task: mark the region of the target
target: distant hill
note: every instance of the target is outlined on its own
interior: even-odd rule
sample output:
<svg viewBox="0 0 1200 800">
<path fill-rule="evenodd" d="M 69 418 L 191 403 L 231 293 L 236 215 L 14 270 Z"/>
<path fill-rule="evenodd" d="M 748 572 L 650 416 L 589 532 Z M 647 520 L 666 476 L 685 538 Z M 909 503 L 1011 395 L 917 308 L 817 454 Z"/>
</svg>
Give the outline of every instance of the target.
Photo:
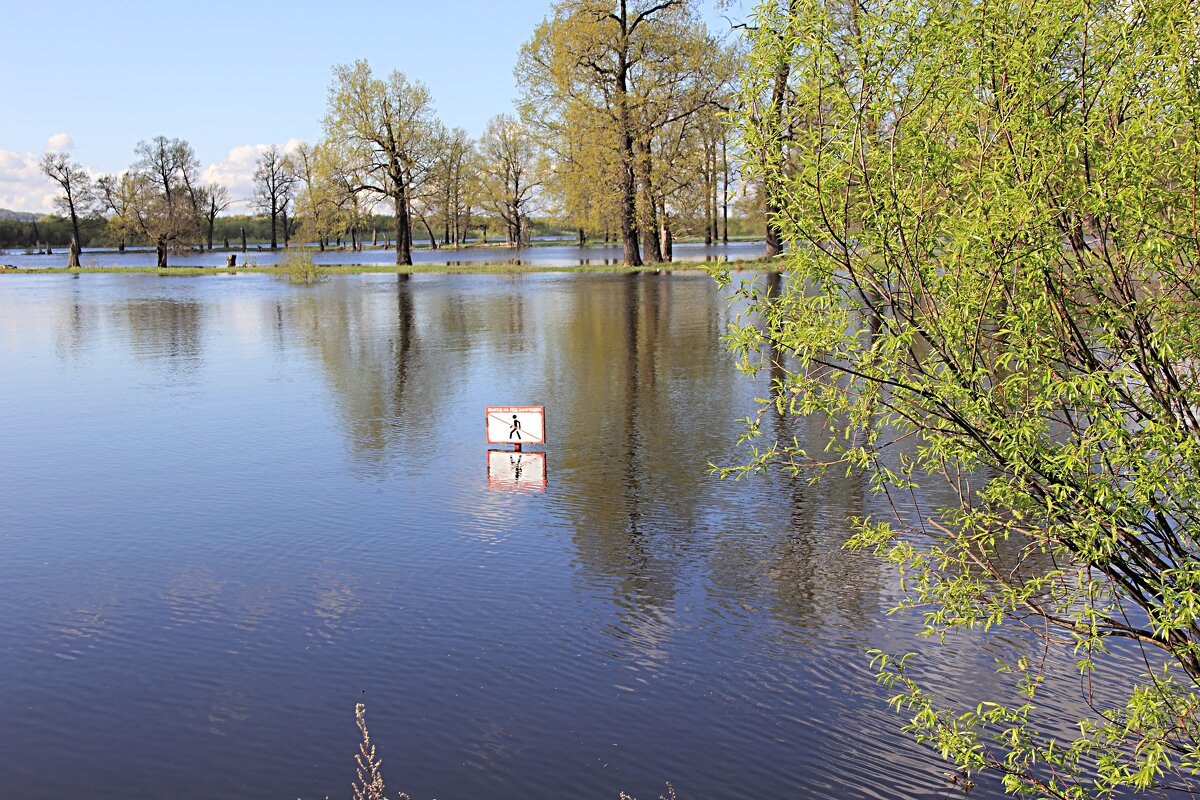
<svg viewBox="0 0 1200 800">
<path fill-rule="evenodd" d="M 14 220 L 26 222 L 36 221 L 41 218 L 41 214 L 30 212 L 21 212 L 0 208 L 0 220 Z"/>
</svg>

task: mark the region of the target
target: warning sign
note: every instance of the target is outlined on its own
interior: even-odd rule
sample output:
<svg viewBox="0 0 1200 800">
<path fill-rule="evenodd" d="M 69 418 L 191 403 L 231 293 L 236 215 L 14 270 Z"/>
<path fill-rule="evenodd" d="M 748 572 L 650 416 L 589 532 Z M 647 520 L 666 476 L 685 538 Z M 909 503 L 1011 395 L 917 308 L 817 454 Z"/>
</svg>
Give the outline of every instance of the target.
<svg viewBox="0 0 1200 800">
<path fill-rule="evenodd" d="M 544 406 L 493 406 L 486 408 L 486 431 L 488 444 L 545 444 Z"/>
<path fill-rule="evenodd" d="M 488 450 L 488 488 L 504 490 L 544 491 L 546 486 L 546 455 L 540 452 L 516 452 L 509 450 Z"/>
</svg>

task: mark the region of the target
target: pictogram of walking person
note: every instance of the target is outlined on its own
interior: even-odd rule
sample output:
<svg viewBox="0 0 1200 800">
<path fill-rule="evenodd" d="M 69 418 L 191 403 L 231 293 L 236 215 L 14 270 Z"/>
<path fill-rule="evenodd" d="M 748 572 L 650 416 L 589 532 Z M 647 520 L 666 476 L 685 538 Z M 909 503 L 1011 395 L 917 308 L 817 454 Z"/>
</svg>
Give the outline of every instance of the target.
<svg viewBox="0 0 1200 800">
<path fill-rule="evenodd" d="M 517 415 L 514 414 L 512 418 L 513 420 L 509 435 L 509 439 L 512 439 L 514 435 L 519 442 L 522 438 L 521 433 L 521 424 Z"/>
</svg>

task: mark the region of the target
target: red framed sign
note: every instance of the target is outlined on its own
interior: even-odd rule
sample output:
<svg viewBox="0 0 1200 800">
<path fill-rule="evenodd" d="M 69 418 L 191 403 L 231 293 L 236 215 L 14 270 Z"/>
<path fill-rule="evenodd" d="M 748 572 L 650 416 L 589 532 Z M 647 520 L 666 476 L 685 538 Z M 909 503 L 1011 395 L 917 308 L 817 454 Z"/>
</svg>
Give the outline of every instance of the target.
<svg viewBox="0 0 1200 800">
<path fill-rule="evenodd" d="M 545 443 L 544 406 L 488 406 L 486 410 L 486 432 L 488 444 L 505 444 L 520 445 Z"/>
</svg>

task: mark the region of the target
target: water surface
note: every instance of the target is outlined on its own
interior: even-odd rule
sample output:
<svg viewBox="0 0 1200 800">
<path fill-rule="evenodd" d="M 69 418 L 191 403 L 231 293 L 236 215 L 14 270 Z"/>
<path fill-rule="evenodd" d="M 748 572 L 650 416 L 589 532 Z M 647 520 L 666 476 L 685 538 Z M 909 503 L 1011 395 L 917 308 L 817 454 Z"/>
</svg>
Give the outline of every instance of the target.
<svg viewBox="0 0 1200 800">
<path fill-rule="evenodd" d="M 623 250 L 620 242 L 606 245 L 542 244 L 532 247 L 515 248 L 494 244 L 485 247 L 469 246 L 457 250 L 447 247 L 432 250 L 418 247 L 412 251 L 413 264 L 461 266 L 484 263 L 505 263 L 544 267 L 609 266 L 623 264 Z M 229 253 L 237 256 L 237 265 L 275 266 L 284 256 L 283 248 L 272 250 L 262 245 L 253 245 L 244 253 L 237 250 L 204 252 L 194 251 L 168 254 L 168 264 L 174 267 L 224 267 Z M 684 262 L 713 260 L 721 256 L 734 260 L 748 260 L 763 257 L 765 244 L 760 241 L 705 245 L 701 243 L 675 243 L 673 251 L 674 260 Z M 367 249 L 356 251 L 349 248 L 331 248 L 321 252 L 309 245 L 315 263 L 322 265 L 392 265 L 396 264 L 394 249 Z M 122 252 L 85 248 L 80 256 L 83 267 L 153 267 L 156 263 L 153 248 L 137 247 Z M 0 250 L 0 263 L 29 269 L 65 268 L 69 256 L 65 247 L 48 254 L 28 254 L 22 249 Z"/>
<path fill-rule="evenodd" d="M 847 478 L 814 487 L 778 476 L 735 483 L 710 478 L 706 464 L 730 460 L 740 425 L 767 383 L 740 375 L 718 338 L 738 312 L 704 275 L 342 276 L 315 287 L 296 287 L 260 274 L 190 278 L 110 274 L 0 278 L 0 538 L 5 554 L 0 572 L 0 782 L 4 795 L 25 798 L 348 798 L 356 746 L 353 705 L 364 701 L 389 787 L 419 798 L 656 797 L 671 780 L 682 797 L 933 798 L 948 794 L 941 764 L 902 735 L 865 663 L 864 648 L 914 649 L 913 621 L 883 616 L 895 598 L 895 577 L 871 558 L 842 551 L 847 516 L 882 510 L 862 484 Z M 483 408 L 497 403 L 546 406 L 546 486 L 532 493 L 488 486 Z M 987 683 L 1000 639 L 959 641 L 923 661 L 928 678 L 952 689 Z M 768 419 L 767 434 L 818 440 L 814 423 Z"/>
</svg>

